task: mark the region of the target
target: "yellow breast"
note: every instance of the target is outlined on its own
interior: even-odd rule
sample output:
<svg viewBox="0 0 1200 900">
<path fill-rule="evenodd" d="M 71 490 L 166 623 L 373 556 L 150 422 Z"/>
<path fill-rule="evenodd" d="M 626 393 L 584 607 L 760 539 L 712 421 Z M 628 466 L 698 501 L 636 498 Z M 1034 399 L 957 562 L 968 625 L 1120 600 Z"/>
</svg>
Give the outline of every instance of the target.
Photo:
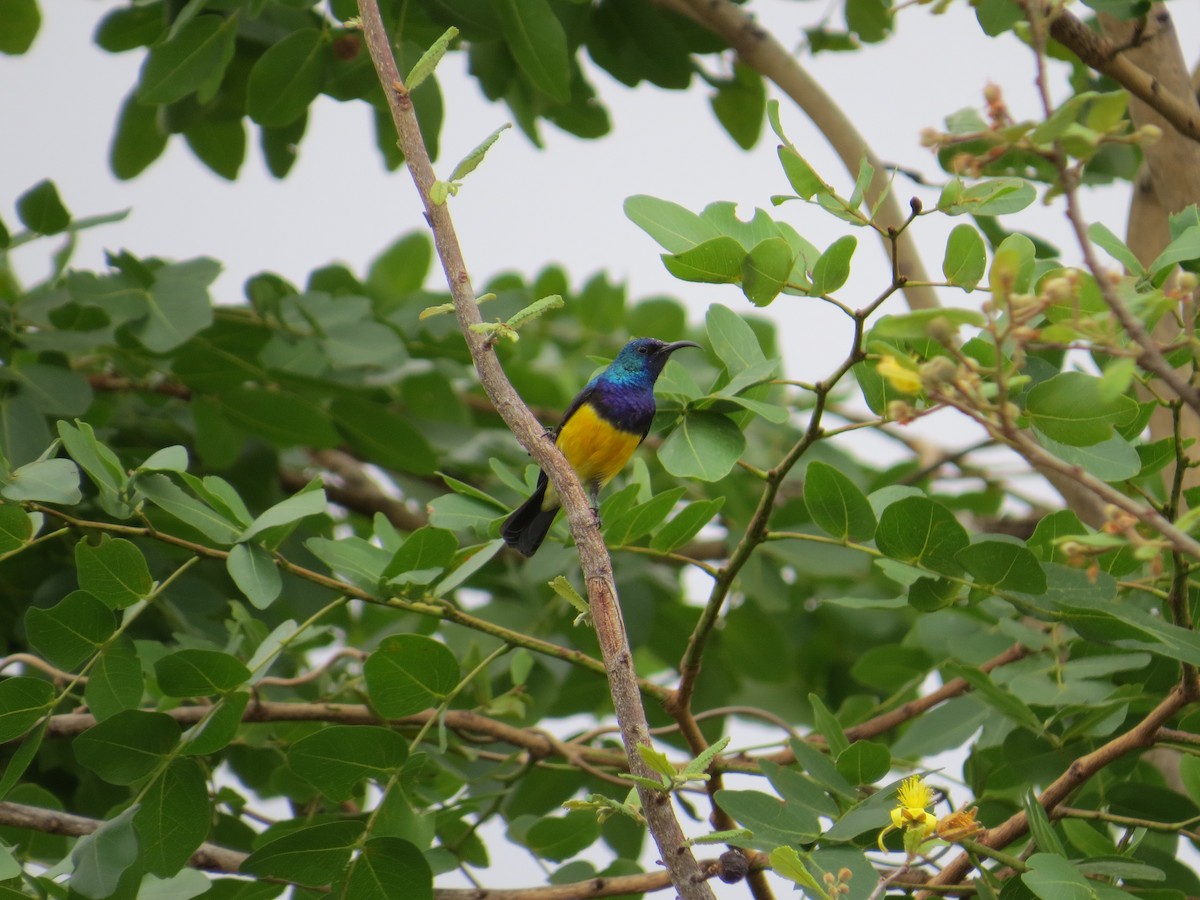
<svg viewBox="0 0 1200 900">
<path fill-rule="evenodd" d="M 602 488 L 624 467 L 641 441 L 641 436 L 619 430 L 601 418 L 590 404 L 584 402 L 562 427 L 556 439 L 556 444 L 585 485 L 594 484 Z"/>
</svg>

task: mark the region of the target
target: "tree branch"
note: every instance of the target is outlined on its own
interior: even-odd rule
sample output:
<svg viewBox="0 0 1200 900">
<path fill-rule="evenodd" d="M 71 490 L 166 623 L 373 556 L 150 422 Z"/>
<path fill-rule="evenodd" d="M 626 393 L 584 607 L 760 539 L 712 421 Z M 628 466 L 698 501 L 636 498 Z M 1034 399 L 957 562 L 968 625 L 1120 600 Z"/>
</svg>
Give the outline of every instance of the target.
<svg viewBox="0 0 1200 900">
<path fill-rule="evenodd" d="M 0 824 L 45 833 L 76 837 L 91 834 L 100 828 L 102 821 L 65 812 L 5 801 L 0 803 Z M 204 870 L 229 873 L 236 873 L 248 854 L 205 842 L 193 854 L 187 864 L 191 867 Z"/>
<path fill-rule="evenodd" d="M 1178 132 L 1194 140 L 1200 140 L 1200 113 L 1192 96 L 1181 97 L 1166 89 L 1162 83 L 1133 62 L 1129 55 L 1083 23 L 1070 12 L 1060 8 L 1050 23 L 1050 36 L 1073 52 L 1086 65 L 1108 76 L 1156 111 Z M 1031 0 L 1018 0 L 1027 17 L 1041 14 Z M 1162 19 L 1156 14 L 1155 19 L 1161 25 Z"/>
<path fill-rule="evenodd" d="M 610 558 L 578 478 L 509 383 L 491 347 L 471 327 L 482 322 L 473 289 L 448 208 L 432 202 L 430 192 L 436 179 L 409 95 L 400 78 L 376 0 L 358 0 L 367 47 L 382 84 L 408 168 L 421 199 L 455 306 L 455 313 L 484 390 L 511 431 L 545 471 L 563 505 L 577 547 L 615 709 L 632 772 L 652 779 L 653 773 L 637 751 L 638 745 L 650 745 L 648 726 L 617 597 Z M 713 895 L 676 819 L 668 795 L 639 787 L 645 817 L 671 878 L 682 900 L 712 900 Z"/>
<path fill-rule="evenodd" d="M 865 203 L 870 208 L 879 208 L 875 218 L 884 229 L 901 227 L 907 218 L 891 189 L 886 169 L 842 110 L 787 50 L 770 33 L 758 26 L 745 10 L 729 0 L 655 0 L 663 6 L 693 19 L 723 39 L 738 54 L 739 58 L 777 86 L 807 115 L 839 156 L 852 178 L 858 175 L 860 164 L 864 158 L 875 168 L 875 175 L 865 193 Z M 896 267 L 907 282 L 930 282 L 912 236 L 903 231 L 894 245 Z M 933 289 L 925 284 L 906 284 L 901 288 L 911 309 L 934 308 L 940 305 Z M 893 249 L 886 236 L 884 244 Z"/>
</svg>

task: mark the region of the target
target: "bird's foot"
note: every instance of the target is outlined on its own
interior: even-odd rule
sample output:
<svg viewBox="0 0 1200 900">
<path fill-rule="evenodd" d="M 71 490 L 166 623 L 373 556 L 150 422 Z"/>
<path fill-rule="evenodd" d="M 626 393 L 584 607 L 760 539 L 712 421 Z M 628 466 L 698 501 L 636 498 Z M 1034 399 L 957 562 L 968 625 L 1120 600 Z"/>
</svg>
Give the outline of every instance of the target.
<svg viewBox="0 0 1200 900">
<path fill-rule="evenodd" d="M 589 508 L 594 520 L 594 523 L 597 529 L 602 528 L 602 522 L 599 511 L 599 507 L 596 505 L 589 506 Z"/>
</svg>

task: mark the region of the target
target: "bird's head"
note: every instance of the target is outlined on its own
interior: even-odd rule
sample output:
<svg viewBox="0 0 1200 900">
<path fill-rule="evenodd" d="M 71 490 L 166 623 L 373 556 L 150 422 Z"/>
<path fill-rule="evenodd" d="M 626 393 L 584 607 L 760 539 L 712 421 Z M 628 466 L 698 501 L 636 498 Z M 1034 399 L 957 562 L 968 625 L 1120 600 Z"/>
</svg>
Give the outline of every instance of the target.
<svg viewBox="0 0 1200 900">
<path fill-rule="evenodd" d="M 692 347 L 701 348 L 699 344 L 689 341 L 679 341 L 668 343 L 652 338 L 637 338 L 627 342 L 609 368 L 611 375 L 619 379 L 644 378 L 648 376 L 651 383 L 658 377 L 673 352 L 684 347 Z"/>
</svg>

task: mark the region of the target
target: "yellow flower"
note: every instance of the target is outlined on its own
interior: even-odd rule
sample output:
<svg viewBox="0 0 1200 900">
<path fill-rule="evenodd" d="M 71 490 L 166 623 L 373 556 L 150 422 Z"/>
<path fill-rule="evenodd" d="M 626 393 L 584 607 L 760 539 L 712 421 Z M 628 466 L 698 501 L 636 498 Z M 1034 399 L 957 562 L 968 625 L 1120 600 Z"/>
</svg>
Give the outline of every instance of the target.
<svg viewBox="0 0 1200 900">
<path fill-rule="evenodd" d="M 879 833 L 878 842 L 881 850 L 885 850 L 883 839 L 886 834 L 894 830 L 902 830 L 908 832 L 916 832 L 915 839 L 918 843 L 934 831 L 938 822 L 937 817 L 927 810 L 934 802 L 934 793 L 919 774 L 904 779 L 897 792 L 897 806 L 890 811 L 891 823 Z M 910 844 L 906 836 L 906 847 Z"/>
<path fill-rule="evenodd" d="M 894 356 L 890 354 L 884 354 L 876 366 L 877 373 L 897 390 L 907 394 L 918 394 L 921 389 L 921 381 L 919 373 L 913 368 L 906 367 Z"/>
</svg>

